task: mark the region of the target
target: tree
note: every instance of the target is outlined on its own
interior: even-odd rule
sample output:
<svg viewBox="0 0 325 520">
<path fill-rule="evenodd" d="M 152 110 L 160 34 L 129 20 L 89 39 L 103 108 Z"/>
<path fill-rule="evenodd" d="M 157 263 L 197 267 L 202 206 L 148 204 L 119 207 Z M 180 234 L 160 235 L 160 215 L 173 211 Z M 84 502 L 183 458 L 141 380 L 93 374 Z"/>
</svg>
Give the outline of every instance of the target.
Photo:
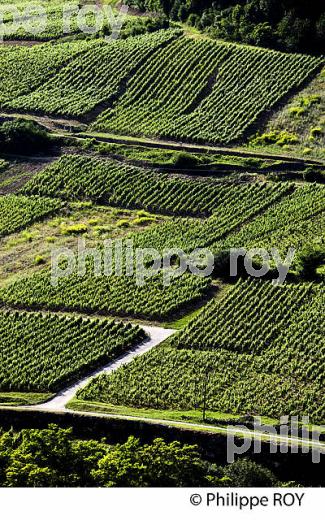
<svg viewBox="0 0 325 520">
<path fill-rule="evenodd" d="M 125 444 L 112 446 L 109 451 L 99 463 L 99 470 L 93 472 L 93 477 L 100 485 L 108 487 L 115 486 L 154 486 L 158 487 L 177 486 L 183 487 L 190 486 L 207 485 L 212 480 L 217 485 L 218 479 L 206 462 L 202 461 L 195 446 L 183 445 L 176 441 L 168 444 L 162 439 L 156 439 L 150 444 L 141 445 L 139 440 L 131 436 Z"/>
<path fill-rule="evenodd" d="M 229 478 L 229 485 L 233 487 L 273 487 L 278 485 L 278 482 L 274 474 L 268 469 L 248 459 L 238 459 L 233 463 L 226 467 L 224 470 L 225 475 Z"/>
</svg>

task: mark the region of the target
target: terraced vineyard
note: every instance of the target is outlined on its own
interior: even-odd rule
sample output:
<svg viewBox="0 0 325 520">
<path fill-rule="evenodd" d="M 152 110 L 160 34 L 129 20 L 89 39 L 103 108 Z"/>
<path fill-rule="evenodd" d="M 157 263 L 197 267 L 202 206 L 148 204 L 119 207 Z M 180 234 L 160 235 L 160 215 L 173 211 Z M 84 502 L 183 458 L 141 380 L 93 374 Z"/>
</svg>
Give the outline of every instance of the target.
<svg viewBox="0 0 325 520">
<path fill-rule="evenodd" d="M 100 40 L 92 44 L 88 43 L 83 53 L 76 59 L 71 59 L 69 64 L 61 69 L 57 74 L 51 76 L 36 90 L 7 102 L 5 106 L 12 109 L 17 109 L 25 111 L 33 111 L 77 117 L 89 112 L 101 103 L 110 103 L 118 94 L 123 82 L 127 80 L 128 76 L 158 47 L 162 47 L 178 35 L 178 31 L 161 31 L 150 36 L 146 35 L 119 41 L 114 40 L 107 42 Z"/>
<path fill-rule="evenodd" d="M 233 413 L 266 415 L 276 417 L 283 415 L 303 415 L 308 413 L 313 421 L 319 423 L 324 420 L 325 409 L 322 394 L 325 344 L 321 332 L 322 309 L 324 304 L 324 294 L 318 285 L 304 284 L 295 286 L 289 285 L 284 289 L 272 287 L 269 282 L 240 282 L 219 300 L 210 303 L 175 339 L 172 347 L 164 346 L 155 349 L 108 376 L 101 376 L 90 383 L 77 397 L 89 401 L 143 408 L 189 410 L 202 407 L 205 393 L 208 410 L 212 410 Z M 311 322 L 305 319 L 311 317 Z"/>
<path fill-rule="evenodd" d="M 3 106 L 9 106 L 11 101 L 18 97 L 33 91 L 50 78 L 76 56 L 83 53 L 93 45 L 91 42 L 76 41 L 78 42 L 73 42 L 58 44 L 47 43 L 42 45 L 37 45 L 31 48 L 26 47 L 4 46 L 0 46 L 0 63 L 1 73 L 0 96 L 0 104 Z"/>
<path fill-rule="evenodd" d="M 274 106 L 285 94 L 301 85 L 303 81 L 316 71 L 321 63 L 320 59 L 299 55 L 287 55 L 273 51 L 268 51 L 229 44 L 199 40 L 181 39 L 171 44 L 153 55 L 137 72 L 130 80 L 127 90 L 115 107 L 101 114 L 93 126 L 96 130 L 135 135 L 147 135 L 205 142 L 229 143 L 241 137 L 260 115 Z"/>
<path fill-rule="evenodd" d="M 35 196 L 29 197 L 13 195 L 0 197 L 0 237 L 6 235 L 23 228 L 35 221 L 43 218 L 59 210 L 62 205 L 59 200 Z"/>
<path fill-rule="evenodd" d="M 216 182 L 195 181 L 172 177 L 167 174 L 163 174 L 111 160 L 100 160 L 85 156 L 72 155 L 62 157 L 34 177 L 24 188 L 25 194 L 59 197 L 70 200 L 72 199 L 87 200 L 128 208 L 141 208 L 149 211 L 175 215 L 208 216 L 220 208 L 219 220 L 225 227 L 229 221 L 229 212 L 236 214 L 236 218 L 246 218 L 278 199 L 292 189 L 286 184 L 269 184 L 265 183 L 243 184 L 224 184 Z"/>
<path fill-rule="evenodd" d="M 276 247 L 281 252 L 286 252 L 289 247 L 295 247 L 298 251 L 305 244 L 316 243 L 320 244 L 324 243 L 325 207 L 325 187 L 317 184 L 298 188 L 295 192 L 267 210 L 263 215 L 250 222 L 237 233 L 230 236 L 224 241 L 213 246 L 213 250 L 223 249 L 233 247 L 241 247 L 244 245 L 249 248 L 254 247 L 265 247 L 269 252 L 272 247 Z"/>
<path fill-rule="evenodd" d="M 0 312 L 1 354 L 2 361 L 0 369 L 0 391 L 56 391 L 71 381 L 106 363 L 145 339 L 145 334 L 140 328 L 129 325 L 106 320 L 75 318 L 66 318 L 61 316 L 36 314 L 23 312 Z"/>
<path fill-rule="evenodd" d="M 52 282 L 50 273 L 46 271 L 18 281 L 0 291 L 0 302 L 15 307 L 58 310 L 80 311 L 92 313 L 110 314 L 118 316 L 128 316 L 162 321 L 182 312 L 184 307 L 200 301 L 210 292 L 210 279 L 187 274 L 179 277 L 171 277 L 169 285 L 164 285 L 163 272 L 145 279 L 145 284 L 141 285 L 135 275 L 131 276 L 125 274 L 126 266 L 124 265 L 121 275 L 109 275 L 95 276 L 91 266 L 84 277 L 74 273 L 60 279 L 56 286 Z"/>
</svg>

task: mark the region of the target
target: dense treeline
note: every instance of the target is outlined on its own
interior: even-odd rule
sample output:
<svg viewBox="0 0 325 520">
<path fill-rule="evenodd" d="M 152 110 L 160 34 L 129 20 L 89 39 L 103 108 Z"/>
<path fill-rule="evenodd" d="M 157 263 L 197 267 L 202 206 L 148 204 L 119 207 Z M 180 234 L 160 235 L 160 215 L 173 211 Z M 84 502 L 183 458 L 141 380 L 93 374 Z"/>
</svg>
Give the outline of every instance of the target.
<svg viewBox="0 0 325 520">
<path fill-rule="evenodd" d="M 239 460 L 232 464 L 224 467 L 212 465 L 202 459 L 195 445 L 182 444 L 177 441 L 167 443 L 161 438 L 154 439 L 150 444 L 141 444 L 139 439 L 132 437 L 122 444 L 109 444 L 103 440 L 80 440 L 73 435 L 72 429 L 63 429 L 54 424 L 43 430 L 26 429 L 16 432 L 12 430 L 0 433 L 0 487 L 156 487 L 233 486 L 275 486 L 280 484 L 274 474 L 269 470 L 247 459 Z"/>
<path fill-rule="evenodd" d="M 129 5 L 136 6 L 143 10 L 161 11 L 174 20 L 185 22 L 207 32 L 214 37 L 266 47 L 276 48 L 287 51 L 312 52 L 321 52 L 325 45 L 325 19 L 324 4 L 319 0 L 311 2 L 306 0 L 170 0 L 128 0 Z"/>
</svg>

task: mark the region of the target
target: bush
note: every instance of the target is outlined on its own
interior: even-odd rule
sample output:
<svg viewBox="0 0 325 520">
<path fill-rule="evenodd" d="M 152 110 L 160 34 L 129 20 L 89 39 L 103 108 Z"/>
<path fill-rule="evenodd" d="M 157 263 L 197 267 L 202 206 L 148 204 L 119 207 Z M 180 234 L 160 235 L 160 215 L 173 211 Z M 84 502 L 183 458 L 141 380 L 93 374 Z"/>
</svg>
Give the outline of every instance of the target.
<svg viewBox="0 0 325 520">
<path fill-rule="evenodd" d="M 39 255 L 37 255 L 34 260 L 35 265 L 41 265 L 45 263 L 45 261 L 44 257 L 43 257 Z"/>
<path fill-rule="evenodd" d="M 268 469 L 248 459 L 239 459 L 224 469 L 225 476 L 230 479 L 229 485 L 233 487 L 274 487 L 278 485 L 278 482 L 274 474 Z"/>
<path fill-rule="evenodd" d="M 126 228 L 130 226 L 130 222 L 126 219 L 121 219 L 116 222 L 116 226 L 119 227 Z"/>
<path fill-rule="evenodd" d="M 281 146 L 296 144 L 299 142 L 298 138 L 295 134 L 285 131 L 278 131 L 274 130 L 267 133 L 262 134 L 258 134 L 249 140 L 252 146 L 258 146 L 273 145 L 273 144 Z"/>
<path fill-rule="evenodd" d="M 47 131 L 39 124 L 33 121 L 21 119 L 15 119 L 15 120 L 3 122 L 0 128 L 0 151 L 6 153 L 17 152 L 28 155 L 37 152 L 41 152 L 50 147 L 53 142 Z"/>
<path fill-rule="evenodd" d="M 194 155 L 186 152 L 175 152 L 174 156 L 175 160 L 174 165 L 177 167 L 191 167 L 195 166 L 199 163 L 199 159 Z"/>
<path fill-rule="evenodd" d="M 319 278 L 318 268 L 323 266 L 325 263 L 325 246 L 313 244 L 313 245 L 305 247 L 297 256 L 296 260 L 297 268 L 296 272 L 298 276 L 305 280 L 311 281 Z"/>
<path fill-rule="evenodd" d="M 311 128 L 310 133 L 310 139 L 313 140 L 321 138 L 323 136 L 323 132 L 322 128 L 318 127 L 313 127 L 315 128 Z"/>
<path fill-rule="evenodd" d="M 61 229 L 61 233 L 65 235 L 74 234 L 82 234 L 87 232 L 87 228 L 88 229 L 86 224 L 80 223 L 81 224 L 77 224 L 68 226 L 62 225 Z"/>
</svg>

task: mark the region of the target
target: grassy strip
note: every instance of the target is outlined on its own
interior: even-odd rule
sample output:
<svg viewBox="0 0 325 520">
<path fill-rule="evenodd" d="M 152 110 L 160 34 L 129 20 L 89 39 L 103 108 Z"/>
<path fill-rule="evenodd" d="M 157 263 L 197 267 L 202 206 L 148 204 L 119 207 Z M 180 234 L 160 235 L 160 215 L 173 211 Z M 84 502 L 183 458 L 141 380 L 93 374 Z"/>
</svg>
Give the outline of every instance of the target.
<svg viewBox="0 0 325 520">
<path fill-rule="evenodd" d="M 39 404 L 48 400 L 54 396 L 54 394 L 48 393 L 38 393 L 16 392 L 0 392 L 0 406 L 25 405 L 34 405 Z"/>
<path fill-rule="evenodd" d="M 83 400 L 75 398 L 68 403 L 67 408 L 78 411 L 84 411 L 120 415 L 157 420 L 177 421 L 187 423 L 195 423 L 198 425 L 210 425 L 213 421 L 213 426 L 222 426 L 226 423 L 237 422 L 242 418 L 244 424 L 244 419 L 242 415 L 208 411 L 207 414 L 207 420 L 204 422 L 202 418 L 202 410 L 162 410 L 143 408 L 136 408 Z M 276 425 L 278 420 L 270 418 L 264 417 L 262 419 L 263 424 Z"/>
</svg>

